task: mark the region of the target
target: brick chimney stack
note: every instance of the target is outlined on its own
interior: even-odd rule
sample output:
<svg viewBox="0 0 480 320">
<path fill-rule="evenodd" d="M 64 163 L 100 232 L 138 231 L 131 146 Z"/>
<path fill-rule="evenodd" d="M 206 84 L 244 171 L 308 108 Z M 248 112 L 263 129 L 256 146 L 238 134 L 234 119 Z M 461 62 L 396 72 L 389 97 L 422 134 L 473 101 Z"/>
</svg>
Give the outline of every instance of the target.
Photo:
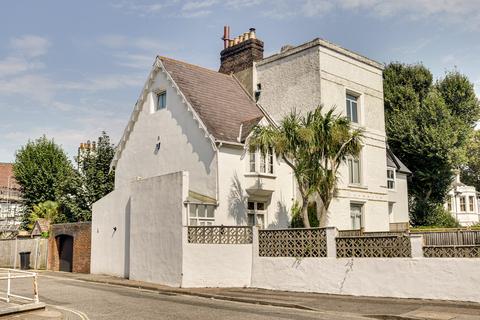
<svg viewBox="0 0 480 320">
<path fill-rule="evenodd" d="M 221 63 L 219 72 L 227 74 L 240 72 L 253 67 L 253 62 L 255 62 L 263 59 L 264 45 L 263 41 L 256 38 L 255 29 L 253 28 L 246 32 L 230 40 L 230 26 L 224 26 L 224 35 L 222 39 L 224 42 L 224 49 L 220 52 Z"/>
</svg>

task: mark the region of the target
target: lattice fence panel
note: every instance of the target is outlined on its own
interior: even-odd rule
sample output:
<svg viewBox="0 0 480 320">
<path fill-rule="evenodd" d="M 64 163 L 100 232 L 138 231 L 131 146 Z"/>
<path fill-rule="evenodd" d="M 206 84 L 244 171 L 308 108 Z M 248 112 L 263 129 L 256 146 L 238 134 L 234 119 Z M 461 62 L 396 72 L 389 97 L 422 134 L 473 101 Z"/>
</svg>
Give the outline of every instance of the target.
<svg viewBox="0 0 480 320">
<path fill-rule="evenodd" d="M 423 246 L 424 257 L 429 258 L 480 258 L 480 246 L 469 245 L 465 246 Z"/>
<path fill-rule="evenodd" d="M 251 244 L 253 236 L 251 227 L 223 226 L 188 226 L 188 243 L 207 244 Z"/>
<path fill-rule="evenodd" d="M 411 246 L 409 237 L 399 236 L 364 236 L 362 237 L 337 237 L 336 242 L 337 258 L 350 258 L 354 257 L 363 258 L 382 258 L 411 257 Z"/>
<path fill-rule="evenodd" d="M 309 229 L 294 229 L 272 230 L 259 230 L 259 256 L 266 257 L 326 257 L 327 253 L 326 230 L 321 228 L 313 228 Z"/>
</svg>

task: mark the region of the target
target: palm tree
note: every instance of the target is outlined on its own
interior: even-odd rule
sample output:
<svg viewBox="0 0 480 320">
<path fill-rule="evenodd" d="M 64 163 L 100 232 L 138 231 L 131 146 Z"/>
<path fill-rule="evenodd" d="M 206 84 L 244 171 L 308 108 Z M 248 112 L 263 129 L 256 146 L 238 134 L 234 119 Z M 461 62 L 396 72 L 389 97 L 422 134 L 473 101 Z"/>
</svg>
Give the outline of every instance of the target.
<svg viewBox="0 0 480 320">
<path fill-rule="evenodd" d="M 34 205 L 32 210 L 30 213 L 28 228 L 31 230 L 34 226 L 36 221 L 41 218 L 48 220 L 51 223 L 55 222 L 56 219 L 60 213 L 59 203 L 53 201 L 48 200 Z"/>
<path fill-rule="evenodd" d="M 317 166 L 320 173 L 316 185 L 316 190 L 321 202 L 317 213 L 319 221 L 327 215 L 330 204 L 335 194 L 338 178 L 338 170 L 341 164 L 345 162 L 349 157 L 358 157 L 362 147 L 363 130 L 359 129 L 352 129 L 350 121 L 345 117 L 335 114 L 335 109 L 331 109 L 323 115 L 321 106 L 306 115 L 306 123 L 313 127 L 314 137 L 314 151 L 312 155 L 314 159 L 313 163 Z"/>
<path fill-rule="evenodd" d="M 316 213 L 319 219 L 327 212 L 335 191 L 339 166 L 350 156 L 358 156 L 361 148 L 361 140 L 363 135 L 361 130 L 352 130 L 349 120 L 334 113 L 334 109 L 329 110 L 325 115 L 321 106 L 303 116 L 294 110 L 283 119 L 279 126 L 256 126 L 249 141 L 249 146 L 252 151 L 258 148 L 263 153 L 267 153 L 269 148 L 273 148 L 278 156 L 282 157 L 285 162 L 292 170 L 295 176 L 301 198 L 301 215 L 305 227 L 309 228 L 310 224 L 308 216 L 308 204 L 313 195 L 318 194 L 321 201 L 320 211 Z"/>
</svg>

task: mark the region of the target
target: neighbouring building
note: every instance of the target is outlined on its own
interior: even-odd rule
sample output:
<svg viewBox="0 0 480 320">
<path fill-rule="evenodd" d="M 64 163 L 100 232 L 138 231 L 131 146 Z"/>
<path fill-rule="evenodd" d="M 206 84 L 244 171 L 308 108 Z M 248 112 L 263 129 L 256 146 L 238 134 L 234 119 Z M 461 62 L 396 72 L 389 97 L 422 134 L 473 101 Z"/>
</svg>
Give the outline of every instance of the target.
<svg viewBox="0 0 480 320">
<path fill-rule="evenodd" d="M 454 180 L 451 185 L 451 189 L 448 191 L 446 202 L 444 206 L 452 215 L 457 220 L 461 226 L 471 226 L 480 223 L 480 214 L 478 204 L 478 195 L 475 186 L 468 186 L 460 181 L 460 172 L 456 170 Z"/>
<path fill-rule="evenodd" d="M 0 231 L 4 229 L 6 230 L 17 229 L 21 222 L 23 213 L 22 212 L 22 195 L 20 187 L 15 178 L 13 172 L 13 163 L 0 163 Z"/>
<path fill-rule="evenodd" d="M 224 48 L 220 54 L 221 63 L 219 72 L 162 56 L 156 58 L 118 145 L 112 164 L 115 169 L 115 189 L 93 205 L 92 232 L 92 272 L 113 274 L 145 281 L 179 284 L 179 273 L 171 271 L 181 269 L 185 226 L 239 226 L 256 225 L 262 228 L 286 228 L 290 225 L 292 205 L 299 199 L 295 179 L 290 168 L 272 151 L 265 153 L 249 152 L 248 139 L 254 127 L 260 125 L 277 124 L 293 107 L 302 113 L 324 104 L 326 110 L 337 105 L 337 112 L 348 117 L 355 126 L 365 130 L 363 150 L 358 158 L 350 158 L 341 167 L 337 193 L 327 216 L 322 217 L 321 226 L 334 226 L 341 230 L 360 229 L 367 231 L 403 230 L 408 227 L 407 176 L 411 173 L 388 148 L 386 142 L 384 114 L 382 64 L 320 39 L 294 47 L 286 46 L 277 54 L 263 58 L 264 45 L 253 29 L 232 40 L 226 27 Z M 165 273 L 155 272 L 156 268 L 166 268 Z"/>
</svg>

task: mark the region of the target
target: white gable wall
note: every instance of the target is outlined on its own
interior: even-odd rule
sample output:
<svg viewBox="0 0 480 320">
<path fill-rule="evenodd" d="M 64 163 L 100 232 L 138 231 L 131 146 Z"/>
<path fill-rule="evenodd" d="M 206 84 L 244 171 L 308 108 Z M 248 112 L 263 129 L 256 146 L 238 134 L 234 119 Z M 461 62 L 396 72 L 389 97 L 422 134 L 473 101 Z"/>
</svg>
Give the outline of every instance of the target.
<svg viewBox="0 0 480 320">
<path fill-rule="evenodd" d="M 115 173 L 115 188 L 126 185 L 139 178 L 146 178 L 181 171 L 188 171 L 190 178 L 190 187 L 193 191 L 216 198 L 216 153 L 209 138 L 205 137 L 205 133 L 193 116 L 187 109 L 186 104 L 182 102 L 182 98 L 174 88 L 164 72 L 158 72 L 151 86 L 151 91 L 143 103 L 140 113 L 118 161 Z M 167 91 L 167 108 L 155 112 L 156 96 L 155 91 Z M 160 141 L 160 149 L 156 152 L 156 145 Z"/>
</svg>

